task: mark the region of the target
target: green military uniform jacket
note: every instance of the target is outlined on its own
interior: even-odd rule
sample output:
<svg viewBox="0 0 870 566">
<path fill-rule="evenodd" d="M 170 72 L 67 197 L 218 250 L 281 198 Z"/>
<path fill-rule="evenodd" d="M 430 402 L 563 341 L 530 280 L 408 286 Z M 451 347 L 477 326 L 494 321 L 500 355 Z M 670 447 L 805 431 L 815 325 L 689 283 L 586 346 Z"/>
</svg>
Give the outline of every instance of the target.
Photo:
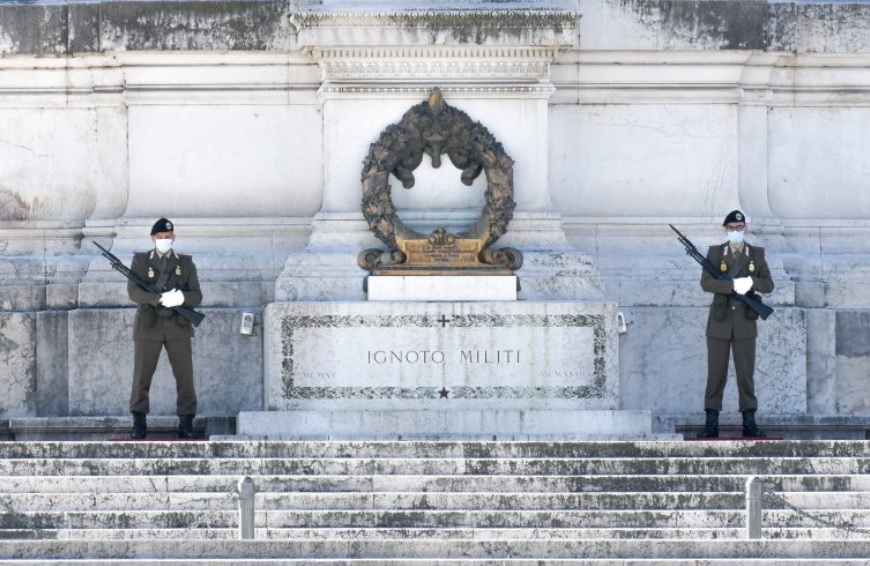
<svg viewBox="0 0 870 566">
<path fill-rule="evenodd" d="M 737 339 L 750 339 L 757 337 L 756 313 L 741 301 L 731 297 L 734 289 L 732 280 L 718 280 L 706 271 L 702 270 L 701 285 L 704 290 L 714 294 L 707 325 L 707 337 L 724 340 Z M 710 247 L 707 256 L 708 261 L 718 270 L 725 266 L 725 274 L 732 274 L 737 271 L 733 278 L 751 276 L 753 285 L 750 295 L 756 292 L 769 293 L 773 291 L 774 285 L 765 257 L 764 248 L 752 246 L 745 242 L 742 252 L 734 254 L 727 243 Z"/>
<path fill-rule="evenodd" d="M 185 294 L 183 306 L 192 307 L 198 306 L 202 301 L 202 295 L 196 269 L 191 256 L 178 254 L 172 249 L 167 254 L 164 268 L 159 254 L 154 250 L 147 252 L 134 254 L 131 270 L 153 285 L 159 284 L 162 274 L 167 274 L 161 291 L 165 292 L 178 288 Z M 128 281 L 128 297 L 139 305 L 134 325 L 134 340 L 168 340 L 193 337 L 194 332 L 192 325 L 185 319 L 170 309 L 163 307 L 159 303 L 160 294 L 147 292 L 141 289 L 131 281 Z"/>
</svg>

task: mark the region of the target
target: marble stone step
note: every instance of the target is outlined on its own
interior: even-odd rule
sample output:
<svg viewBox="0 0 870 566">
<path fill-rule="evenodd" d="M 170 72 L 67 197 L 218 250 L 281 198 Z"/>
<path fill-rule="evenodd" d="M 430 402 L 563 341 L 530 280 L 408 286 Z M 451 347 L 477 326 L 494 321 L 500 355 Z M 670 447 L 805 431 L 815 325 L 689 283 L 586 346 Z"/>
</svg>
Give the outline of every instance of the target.
<svg viewBox="0 0 870 566">
<path fill-rule="evenodd" d="M 863 441 L 821 441 L 777 441 L 611 442 L 482 442 L 348 441 L 304 441 L 142 442 L 0 442 L 0 459 L 44 459 L 48 458 L 87 459 L 105 458 L 122 459 L 163 458 L 181 459 L 190 458 L 263 458 L 441 458 L 629 458 L 636 459 L 659 458 L 697 458 L 736 457 L 747 459 L 771 457 L 787 458 L 870 457 L 870 443 Z"/>
<path fill-rule="evenodd" d="M 295 476 L 257 475 L 254 480 L 259 493 L 303 493 L 358 492 L 373 493 L 396 492 L 539 492 L 543 493 L 654 492 L 742 492 L 745 488 L 746 477 L 739 475 L 703 476 L 697 475 L 573 475 L 569 476 L 477 475 L 431 475 L 347 476 L 337 475 Z M 241 475 L 178 476 L 79 476 L 72 480 L 61 480 L 53 476 L 8 476 L 3 478 L 3 492 L 8 494 L 21 493 L 104 493 L 234 493 Z M 758 475 L 767 489 L 777 492 L 870 492 L 870 475 Z"/>
<path fill-rule="evenodd" d="M 413 566 L 503 566 L 507 563 L 513 566 L 648 566 L 656 565 L 673 566 L 734 566 L 735 558 L 719 559 L 671 559 L 667 558 L 645 559 L 603 559 L 585 558 L 581 560 L 576 558 L 562 559 L 510 559 L 510 563 L 502 559 L 414 559 Z M 98 566 L 126 566 L 132 564 L 138 566 L 213 566 L 219 563 L 212 559 L 152 560 L 146 559 L 101 560 Z M 817 566 L 821 563 L 817 558 L 803 559 L 756 558 L 738 559 L 741 563 L 753 566 Z M 385 564 L 405 565 L 409 563 L 407 559 L 360 559 L 320 559 L 316 561 L 317 566 L 343 566 Z M 94 564 L 90 559 L 76 560 L 22 560 L 8 561 L 0 560 L 0 566 L 77 566 Z M 263 566 L 264 561 L 257 559 L 222 559 L 219 566 Z M 824 564 L 828 566 L 866 566 L 866 559 L 856 558 L 852 559 L 825 559 Z M 311 565 L 312 561 L 307 558 L 291 559 L 269 559 L 267 564 L 278 566 Z"/>
<path fill-rule="evenodd" d="M 449 409 L 430 404 L 388 408 L 380 405 L 358 408 L 336 398 L 329 407 L 319 406 L 308 408 L 308 404 L 300 400 L 292 411 L 243 411 L 238 414 L 237 429 L 242 438 L 280 440 L 327 440 L 331 439 L 489 441 L 636 440 L 682 440 L 682 434 L 651 431 L 651 412 L 643 410 L 603 410 L 530 406 L 526 401 L 517 406 L 509 399 L 469 404 L 451 402 Z M 394 371 L 386 366 L 382 366 L 382 371 Z"/>
<path fill-rule="evenodd" d="M 299 510 L 460 510 L 464 509 L 487 510 L 631 510 L 740 509 L 745 506 L 745 495 L 741 492 L 720 493 L 692 492 L 647 493 L 638 491 L 614 493 L 531 493 L 517 492 L 451 493 L 429 492 L 376 493 L 257 493 L 256 508 L 263 511 Z M 48 493 L 30 493 L 0 494 L 0 508 L 7 513 L 87 510 L 91 512 L 124 510 L 209 511 L 233 510 L 238 508 L 237 495 L 233 493 L 189 493 Z M 779 493 L 787 502 L 804 509 L 870 509 L 870 493 L 862 492 L 819 493 Z M 776 501 L 768 499 L 764 503 L 770 508 L 782 507 Z"/>
<path fill-rule="evenodd" d="M 58 561 L 141 563 L 240 563 L 260 559 L 275 563 L 406 563 L 461 564 L 532 560 L 537 564 L 573 563 L 584 557 L 616 563 L 727 559 L 756 562 L 757 555 L 777 560 L 848 558 L 863 559 L 870 554 L 870 453 L 867 442 L 577 442 L 555 443 L 527 442 L 376 442 L 0 443 L 0 562 L 37 563 L 49 555 Z M 763 540 L 745 541 L 745 485 L 748 474 L 762 477 L 766 487 L 819 520 L 782 506 L 778 499 L 764 496 Z M 252 475 L 257 486 L 254 541 L 238 541 L 237 485 L 242 475 Z M 852 532 L 829 525 L 850 525 Z"/>
<path fill-rule="evenodd" d="M 348 528 L 258 528 L 254 531 L 257 540 L 294 540 L 298 539 L 351 540 L 369 539 L 374 540 L 431 539 L 449 540 L 456 539 L 487 540 L 516 539 L 643 539 L 736 540 L 746 537 L 745 527 L 725 528 L 536 528 L 523 529 L 509 528 L 454 529 L 354 527 Z M 238 528 L 155 529 L 58 529 L 3 531 L 8 539 L 125 540 L 140 540 L 212 539 L 238 540 Z M 763 529 L 763 539 L 853 540 L 856 533 L 835 528 L 778 527 Z"/>
<path fill-rule="evenodd" d="M 260 512 L 255 513 L 255 526 L 261 528 L 371 528 L 375 527 L 440 529 L 445 528 L 628 528 L 651 529 L 698 528 L 738 528 L 745 525 L 745 511 L 736 509 L 626 510 L 404 510 L 295 510 Z M 143 529 L 232 528 L 238 526 L 238 513 L 232 511 L 138 510 L 82 511 L 56 511 L 0 513 L 0 529 Z M 826 521 L 862 529 L 870 528 L 870 510 L 815 509 L 811 515 Z M 794 511 L 777 509 L 764 511 L 764 526 L 771 528 L 786 527 L 791 528 L 819 526 L 817 522 Z"/>
<path fill-rule="evenodd" d="M 576 561 L 585 557 L 604 559 L 754 559 L 758 557 L 785 559 L 839 558 L 864 559 L 870 555 L 870 540 L 631 540 L 453 540 L 449 541 L 404 539 L 390 544 L 380 540 L 297 540 L 291 541 L 161 540 L 87 541 L 7 541 L 0 545 L 0 560 L 44 560 L 47 556 L 56 560 L 88 558 L 92 560 L 121 559 L 196 559 L 200 560 L 245 559 L 390 559 L 464 559 L 568 559 Z"/>
<path fill-rule="evenodd" d="M 0 476 L 30 475 L 65 476 L 126 475 L 319 475 L 466 475 L 655 475 L 767 475 L 830 474 L 841 475 L 870 473 L 870 457 L 829 457 L 816 459 L 785 457 L 752 458 L 702 457 L 620 458 L 541 458 L 532 459 L 498 458 L 286 458 L 235 458 L 185 459 L 173 458 L 99 459 L 0 459 Z"/>
</svg>

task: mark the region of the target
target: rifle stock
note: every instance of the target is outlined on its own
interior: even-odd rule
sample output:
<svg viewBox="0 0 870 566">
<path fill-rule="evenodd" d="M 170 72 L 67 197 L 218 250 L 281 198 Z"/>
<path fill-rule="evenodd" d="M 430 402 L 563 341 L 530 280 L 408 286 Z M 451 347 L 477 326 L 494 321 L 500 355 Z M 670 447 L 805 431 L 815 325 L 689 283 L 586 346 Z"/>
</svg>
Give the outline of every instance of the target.
<svg viewBox="0 0 870 566">
<path fill-rule="evenodd" d="M 686 253 L 698 262 L 702 267 L 706 271 L 718 280 L 731 280 L 731 278 L 719 272 L 695 246 L 692 242 L 677 229 L 673 225 L 669 224 L 670 228 L 678 235 L 678 240 L 683 244 L 686 249 Z M 741 301 L 758 314 L 761 319 L 765 320 L 774 312 L 773 308 L 750 296 L 740 294 L 732 292 L 730 297 Z"/>
<path fill-rule="evenodd" d="M 100 249 L 102 254 L 111 264 L 112 268 L 118 271 L 142 290 L 153 293 L 160 294 L 161 292 L 127 267 L 120 259 L 94 240 L 93 244 Z M 170 308 L 196 327 L 204 320 L 205 315 L 197 311 L 190 307 L 180 306 Z"/>
</svg>

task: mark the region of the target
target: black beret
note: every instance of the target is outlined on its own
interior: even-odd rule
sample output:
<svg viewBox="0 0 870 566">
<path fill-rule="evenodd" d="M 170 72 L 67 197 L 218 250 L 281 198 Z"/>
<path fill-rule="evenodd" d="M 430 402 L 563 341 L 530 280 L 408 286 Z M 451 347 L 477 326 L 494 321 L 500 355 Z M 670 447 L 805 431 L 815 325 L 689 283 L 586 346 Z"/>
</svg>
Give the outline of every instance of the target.
<svg viewBox="0 0 870 566">
<path fill-rule="evenodd" d="M 746 221 L 745 216 L 742 212 L 738 210 L 734 210 L 727 215 L 723 223 L 723 227 L 724 226 L 730 223 L 738 223 L 736 222 L 745 223 Z"/>
<path fill-rule="evenodd" d="M 150 233 L 152 236 L 156 234 L 161 232 L 165 232 L 174 231 L 174 226 L 172 222 L 165 218 L 160 218 L 153 226 Z"/>
</svg>

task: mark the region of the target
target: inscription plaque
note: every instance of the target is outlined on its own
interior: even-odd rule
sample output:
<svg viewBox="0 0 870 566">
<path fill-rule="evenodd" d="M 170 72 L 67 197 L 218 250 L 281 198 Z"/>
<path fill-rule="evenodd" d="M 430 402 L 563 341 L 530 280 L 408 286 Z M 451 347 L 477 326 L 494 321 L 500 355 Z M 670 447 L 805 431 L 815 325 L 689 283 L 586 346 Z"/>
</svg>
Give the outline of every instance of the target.
<svg viewBox="0 0 870 566">
<path fill-rule="evenodd" d="M 293 303 L 268 305 L 269 324 L 280 329 L 269 345 L 269 408 L 281 409 L 298 400 L 445 400 L 558 399 L 611 408 L 616 400 L 617 373 L 613 327 L 614 306 L 604 303 L 406 303 L 357 303 L 329 304 L 317 303 Z"/>
</svg>

